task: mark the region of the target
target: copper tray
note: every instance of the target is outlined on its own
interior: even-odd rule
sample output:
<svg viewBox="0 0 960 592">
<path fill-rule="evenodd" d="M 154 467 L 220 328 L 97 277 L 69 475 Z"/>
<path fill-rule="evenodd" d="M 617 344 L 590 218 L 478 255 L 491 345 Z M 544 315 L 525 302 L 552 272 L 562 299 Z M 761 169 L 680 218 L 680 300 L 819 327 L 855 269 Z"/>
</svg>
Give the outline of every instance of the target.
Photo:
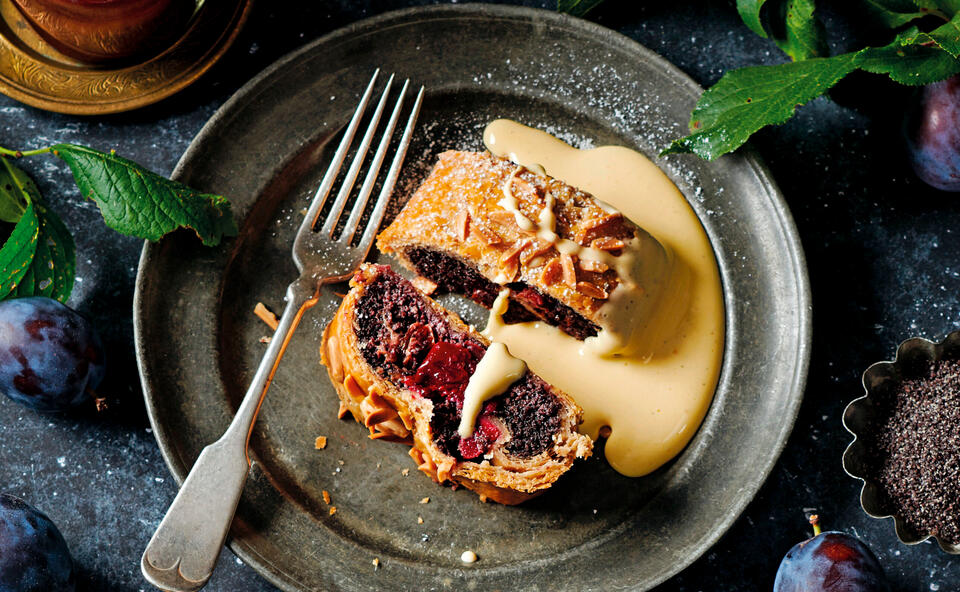
<svg viewBox="0 0 960 592">
<path fill-rule="evenodd" d="M 673 65 L 629 39 L 593 23 L 529 8 L 472 4 L 418 8 L 390 13 L 343 28 L 278 61 L 236 93 L 207 123 L 179 163 L 173 176 L 200 189 L 222 192 L 234 202 L 241 235 L 209 250 L 185 232 L 146 246 L 140 264 L 135 301 L 136 348 L 148 409 L 159 445 L 174 477 L 182 481 L 203 446 L 218 438 L 227 425 L 264 349 L 259 339 L 270 331 L 252 312 L 258 300 L 279 310 L 286 285 L 297 273 L 289 255 L 292 238 L 361 91 L 376 65 L 425 85 L 428 90 L 394 203 L 404 200 L 441 150 L 481 148 L 481 128 L 494 117 L 509 117 L 553 132 L 562 138 L 635 147 L 654 159 L 680 187 L 703 223 L 718 257 L 728 321 L 724 364 L 716 396 L 704 422 L 688 447 L 669 465 L 646 478 L 630 479 L 613 472 L 600 453 L 576 467 L 548 493 L 519 507 L 482 504 L 473 492 L 439 487 L 417 472 L 403 445 L 370 440 L 362 425 L 336 419 L 337 398 L 318 359 L 319 336 L 339 301 L 334 288 L 307 315 L 292 340 L 262 408 L 251 442 L 253 463 L 228 543 L 238 556 L 283 590 L 646 590 L 682 570 L 719 539 L 755 495 L 785 445 L 801 401 L 810 350 L 810 295 L 802 250 L 787 207 L 763 164 L 748 150 L 709 163 L 689 156 L 659 158 L 656 151 L 682 132 L 700 88 Z M 443 301 L 473 323 L 485 316 L 460 298 Z M 474 565 L 461 564 L 460 553 L 470 548 L 481 557 Z M 316 435 L 329 438 L 325 450 L 313 449 Z M 322 499 L 329 490 L 336 514 Z"/>
<path fill-rule="evenodd" d="M 28 105 L 55 112 L 84 115 L 117 113 L 152 104 L 181 90 L 198 79 L 222 56 L 234 41 L 250 12 L 253 0 L 224 0 L 203 2 L 182 36 L 162 52 L 142 61 L 127 62 L 122 65 L 93 65 L 85 64 L 61 53 L 41 38 L 11 0 L 0 0 L 0 92 Z"/>
</svg>

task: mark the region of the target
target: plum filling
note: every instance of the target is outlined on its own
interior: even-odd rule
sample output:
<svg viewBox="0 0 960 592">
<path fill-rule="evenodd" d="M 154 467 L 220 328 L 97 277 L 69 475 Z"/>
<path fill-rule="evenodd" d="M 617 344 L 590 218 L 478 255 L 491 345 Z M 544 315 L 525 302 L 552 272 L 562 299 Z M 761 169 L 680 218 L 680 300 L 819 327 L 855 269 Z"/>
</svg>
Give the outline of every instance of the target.
<svg viewBox="0 0 960 592">
<path fill-rule="evenodd" d="M 476 366 L 485 353 L 485 346 L 468 335 L 451 329 L 445 318 L 428 305 L 423 296 L 408 282 L 386 267 L 381 267 L 378 275 L 368 286 L 357 304 L 355 329 L 362 357 L 384 378 L 433 402 L 432 432 L 434 440 L 443 452 L 458 459 L 476 459 L 487 453 L 502 434 L 498 423 L 508 428 L 511 437 L 504 447 L 509 453 L 522 457 L 535 456 L 550 447 L 553 435 L 559 430 L 561 405 L 542 380 L 529 372 L 502 395 L 487 402 L 478 419 L 473 436 L 463 440 L 458 433 L 465 389 Z"/>
<path fill-rule="evenodd" d="M 461 294 L 488 308 L 492 306 L 501 286 L 485 278 L 474 268 L 457 259 L 438 251 L 421 247 L 413 247 L 406 250 L 405 254 L 418 273 L 436 283 L 439 290 Z M 599 327 L 550 295 L 545 294 L 523 282 L 515 282 L 507 285 L 512 291 L 511 300 L 503 319 L 508 324 L 539 319 L 558 327 L 569 335 L 581 340 L 597 335 Z"/>
</svg>

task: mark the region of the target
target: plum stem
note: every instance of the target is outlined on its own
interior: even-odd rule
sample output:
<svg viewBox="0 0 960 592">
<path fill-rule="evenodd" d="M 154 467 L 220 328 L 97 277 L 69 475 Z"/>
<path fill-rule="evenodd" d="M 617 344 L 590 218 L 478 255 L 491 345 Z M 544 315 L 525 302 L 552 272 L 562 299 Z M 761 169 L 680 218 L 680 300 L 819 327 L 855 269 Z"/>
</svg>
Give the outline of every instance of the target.
<svg viewBox="0 0 960 592">
<path fill-rule="evenodd" d="M 819 516 L 816 514 L 811 514 L 808 520 L 813 529 L 814 536 L 818 536 L 821 532 L 821 528 L 819 524 Z"/>
<path fill-rule="evenodd" d="M 27 156 L 31 156 L 51 152 L 52 148 L 50 147 L 26 151 L 12 150 L 6 148 L 0 147 L 0 154 L 14 157 L 15 158 L 19 158 Z"/>
</svg>

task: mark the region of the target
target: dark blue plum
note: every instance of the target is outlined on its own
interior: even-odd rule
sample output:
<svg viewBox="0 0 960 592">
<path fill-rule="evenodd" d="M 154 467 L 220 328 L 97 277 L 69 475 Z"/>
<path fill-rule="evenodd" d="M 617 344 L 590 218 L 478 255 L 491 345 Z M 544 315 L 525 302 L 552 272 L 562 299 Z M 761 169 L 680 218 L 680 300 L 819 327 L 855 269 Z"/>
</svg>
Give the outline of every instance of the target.
<svg viewBox="0 0 960 592">
<path fill-rule="evenodd" d="M 30 297 L 0 302 L 0 390 L 13 400 L 40 411 L 63 411 L 82 403 L 90 398 L 89 390 L 97 388 L 105 372 L 105 357 L 100 339 L 94 327 L 87 318 L 55 300 L 42 297 Z"/>
<path fill-rule="evenodd" d="M 960 191 L 960 75 L 946 80 L 925 86 L 919 94 L 919 101 L 907 114 L 904 128 L 910 162 L 918 177 L 933 187 L 947 191 Z"/>
<path fill-rule="evenodd" d="M 890 592 L 890 586 L 877 559 L 868 547 L 856 538 L 841 532 L 830 531 L 822 533 L 791 548 L 782 560 L 775 579 L 773 592 Z"/>
<path fill-rule="evenodd" d="M 74 564 L 65 540 L 56 526 L 47 516 L 18 498 L 7 494 L 0 494 L 0 592 L 74 592 L 76 578 Z"/>
</svg>

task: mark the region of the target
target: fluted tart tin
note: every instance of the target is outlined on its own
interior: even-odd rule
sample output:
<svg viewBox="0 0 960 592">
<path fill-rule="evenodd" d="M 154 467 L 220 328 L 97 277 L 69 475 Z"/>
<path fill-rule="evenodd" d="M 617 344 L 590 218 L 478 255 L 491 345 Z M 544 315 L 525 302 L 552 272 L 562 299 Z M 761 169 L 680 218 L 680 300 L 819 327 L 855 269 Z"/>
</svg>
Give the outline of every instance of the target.
<svg viewBox="0 0 960 592">
<path fill-rule="evenodd" d="M 917 337 L 906 340 L 899 345 L 894 360 L 875 363 L 864 372 L 862 380 L 865 394 L 849 403 L 843 414 L 843 426 L 855 437 L 843 454 L 843 467 L 847 474 L 863 483 L 860 496 L 861 506 L 869 516 L 880 519 L 893 518 L 898 540 L 911 546 L 933 537 L 945 552 L 960 555 L 960 544 L 948 542 L 942 538 L 911 525 L 877 479 L 877 472 L 870 470 L 877 461 L 878 450 L 871 444 L 882 426 L 885 411 L 879 400 L 900 388 L 904 381 L 916 377 L 934 363 L 943 360 L 960 360 L 960 331 L 955 331 L 938 343 Z"/>
</svg>

